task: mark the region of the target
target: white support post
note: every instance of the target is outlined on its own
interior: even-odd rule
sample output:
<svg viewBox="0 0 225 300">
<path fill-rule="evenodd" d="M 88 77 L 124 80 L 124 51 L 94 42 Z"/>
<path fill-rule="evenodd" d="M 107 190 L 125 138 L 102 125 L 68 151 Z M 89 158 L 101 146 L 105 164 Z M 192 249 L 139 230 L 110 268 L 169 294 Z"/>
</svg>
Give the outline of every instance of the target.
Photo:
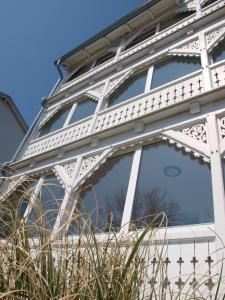
<svg viewBox="0 0 225 300">
<path fill-rule="evenodd" d="M 79 172 L 82 160 L 82 156 L 78 157 L 76 166 L 72 175 L 70 187 L 69 186 L 65 192 L 65 195 L 61 206 L 60 211 L 58 215 L 53 229 L 52 234 L 53 238 L 55 236 L 62 230 L 62 232 L 66 229 L 64 228 L 69 226 L 63 226 L 67 223 L 69 223 L 69 220 L 72 213 L 73 212 L 74 202 L 72 198 L 72 194 L 71 192 L 73 191 L 74 183 L 76 182 L 78 173 Z"/>
<path fill-rule="evenodd" d="M 109 83 L 109 79 L 108 78 L 105 82 L 104 88 L 102 92 L 102 96 L 99 98 L 97 106 L 94 114 L 92 119 L 92 123 L 90 129 L 90 133 L 92 133 L 94 129 L 98 115 L 99 111 L 101 111 L 105 98 L 104 96 L 108 88 Z"/>
<path fill-rule="evenodd" d="M 27 207 L 23 216 L 24 222 L 26 223 L 28 219 L 30 213 L 32 209 L 35 205 L 35 204 L 37 197 L 38 194 L 44 181 L 44 179 L 42 176 L 37 183 L 35 187 L 33 192 L 32 192 L 29 204 Z"/>
<path fill-rule="evenodd" d="M 63 126 L 64 127 L 68 126 L 72 117 L 72 115 L 73 115 L 75 111 L 77 106 L 77 102 L 75 102 L 72 107 L 69 113 Z"/>
<path fill-rule="evenodd" d="M 218 127 L 217 122 L 216 115 L 212 113 L 207 116 L 208 136 L 210 153 L 212 185 L 213 197 L 214 210 L 215 228 L 217 237 L 216 238 L 217 258 L 220 262 L 223 257 L 223 251 L 217 251 L 224 247 L 225 239 L 225 208 L 224 187 L 223 176 L 221 158 L 219 144 L 219 140 Z"/>
<path fill-rule="evenodd" d="M 204 91 L 208 91 L 212 89 L 212 83 L 211 72 L 209 66 L 209 58 L 206 45 L 206 42 L 205 33 L 200 31 L 199 36 L 200 52 L 202 68 L 203 80 L 204 87 Z"/>
<path fill-rule="evenodd" d="M 152 78 L 153 76 L 154 67 L 152 64 L 148 70 L 146 82 L 145 87 L 145 93 L 149 92 L 151 89 Z"/>
<path fill-rule="evenodd" d="M 142 148 L 140 147 L 135 151 L 132 165 L 131 170 L 129 183 L 127 193 L 124 209 L 123 216 L 121 224 L 121 232 L 127 233 L 129 230 L 129 224 L 131 219 L 132 213 L 133 204 L 138 176 L 139 167 L 140 163 Z"/>
</svg>

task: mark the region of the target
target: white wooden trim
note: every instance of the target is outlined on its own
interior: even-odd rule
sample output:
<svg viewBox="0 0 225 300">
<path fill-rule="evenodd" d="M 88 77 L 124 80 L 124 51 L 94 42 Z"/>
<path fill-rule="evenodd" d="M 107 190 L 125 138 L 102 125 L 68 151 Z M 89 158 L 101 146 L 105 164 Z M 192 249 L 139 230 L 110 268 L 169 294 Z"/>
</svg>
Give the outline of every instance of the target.
<svg viewBox="0 0 225 300">
<path fill-rule="evenodd" d="M 225 239 L 225 206 L 224 187 L 222 167 L 221 160 L 221 156 L 219 152 L 219 138 L 216 115 L 210 113 L 207 118 L 208 134 L 210 152 L 211 168 L 212 185 L 213 197 L 214 210 L 215 228 L 217 236 L 216 241 L 217 249 L 224 247 Z M 221 252 L 218 252 L 218 258 L 221 259 Z"/>
<path fill-rule="evenodd" d="M 135 152 L 133 158 L 133 159 L 130 176 L 128 187 L 125 204 L 124 207 L 123 215 L 121 225 L 121 231 L 125 233 L 129 231 L 129 223 L 131 219 L 133 204 L 138 176 L 139 166 L 141 157 L 142 149 L 140 146 Z"/>
</svg>

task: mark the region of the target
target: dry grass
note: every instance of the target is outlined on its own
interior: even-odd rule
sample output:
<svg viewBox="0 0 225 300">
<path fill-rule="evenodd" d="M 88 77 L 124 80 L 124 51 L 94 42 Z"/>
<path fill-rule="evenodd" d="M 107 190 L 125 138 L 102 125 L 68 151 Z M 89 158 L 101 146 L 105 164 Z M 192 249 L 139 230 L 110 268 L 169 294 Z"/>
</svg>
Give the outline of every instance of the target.
<svg viewBox="0 0 225 300">
<path fill-rule="evenodd" d="M 181 291 L 176 293 L 163 285 L 163 280 L 167 276 L 164 261 L 165 257 L 166 239 L 163 245 L 157 249 L 157 261 L 154 274 L 157 279 L 158 285 L 152 285 L 147 274 L 152 272 L 150 261 L 152 257 L 149 250 L 152 247 L 157 248 L 155 241 L 155 235 L 158 229 L 153 224 L 165 223 L 165 215 L 159 214 L 154 217 L 152 222 L 142 231 L 125 234 L 112 232 L 106 235 L 96 235 L 90 223 L 87 229 L 80 229 L 78 236 L 72 237 L 62 233 L 59 239 L 51 236 L 43 223 L 43 218 L 39 217 L 35 225 L 28 225 L 21 221 L 18 209 L 26 196 L 23 191 L 20 200 L 12 205 L 5 201 L 0 204 L 0 217 L 2 237 L 0 241 L 0 299 L 24 299 L 47 300 L 65 299 L 82 300 L 132 300 L 151 299 L 162 300 L 169 299 L 225 299 L 221 294 L 222 271 L 214 288 L 214 295 L 210 298 L 208 294 L 203 295 L 201 289 L 208 278 L 205 274 L 199 281 L 199 285 L 194 289 L 188 286 L 185 292 Z M 31 237 L 35 226 L 35 231 L 38 237 Z"/>
</svg>

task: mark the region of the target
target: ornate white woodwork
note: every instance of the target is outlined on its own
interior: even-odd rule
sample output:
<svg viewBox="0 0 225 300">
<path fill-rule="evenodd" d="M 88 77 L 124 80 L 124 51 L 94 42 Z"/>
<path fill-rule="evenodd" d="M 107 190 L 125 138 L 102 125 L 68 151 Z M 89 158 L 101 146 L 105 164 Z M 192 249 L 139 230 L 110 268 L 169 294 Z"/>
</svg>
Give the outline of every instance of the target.
<svg viewBox="0 0 225 300">
<path fill-rule="evenodd" d="M 83 158 L 80 169 L 79 174 L 79 176 L 81 176 L 85 173 L 88 172 L 88 171 L 97 160 L 100 156 L 100 154 L 97 154 L 95 155 Z"/>
<path fill-rule="evenodd" d="M 195 139 L 207 144 L 207 127 L 205 123 L 200 123 L 202 124 L 199 124 L 192 126 L 188 128 L 184 128 L 181 132 Z"/>
<path fill-rule="evenodd" d="M 104 111 L 99 113 L 94 130 L 96 132 L 107 129 L 125 122 L 132 120 L 150 113 L 180 102 L 200 94 L 203 92 L 202 77 L 200 71 L 197 71 L 195 76 L 193 75 L 186 76 L 186 80 L 184 79 L 180 79 L 175 82 L 172 82 L 159 88 L 155 89 L 148 93 L 144 95 L 137 97 L 133 100 L 123 103 L 116 108 L 112 107 L 104 112 Z"/>
<path fill-rule="evenodd" d="M 177 148 L 183 148 L 186 153 L 191 152 L 195 157 L 202 158 L 205 162 L 209 162 L 209 148 L 207 142 L 207 128 L 205 123 L 203 124 L 199 124 L 189 127 L 181 129 L 181 131 L 169 130 L 166 131 L 162 133 L 162 139 L 167 141 L 171 144 L 175 144 Z"/>
<path fill-rule="evenodd" d="M 170 50 L 168 54 L 173 55 L 193 56 L 199 56 L 200 54 L 200 47 L 198 38 L 187 43 L 175 48 L 171 50 Z"/>
<path fill-rule="evenodd" d="M 123 74 L 120 76 L 112 80 L 110 80 L 107 91 L 106 92 L 105 97 L 107 97 L 113 93 L 119 86 L 123 84 L 123 82 L 131 76 L 133 72 L 133 70 L 129 70 L 129 71 L 124 74 Z"/>
<path fill-rule="evenodd" d="M 211 68 L 213 85 L 214 88 L 220 87 L 225 85 L 225 66 L 224 62 L 217 64 L 210 67 Z"/>
<path fill-rule="evenodd" d="M 223 39 L 224 39 L 225 35 L 225 26 L 221 26 L 223 27 L 217 28 L 217 29 L 206 34 L 206 37 L 207 49 L 209 52 L 212 51 L 213 48 L 218 45 L 219 42 Z"/>
<path fill-rule="evenodd" d="M 91 118 L 89 118 L 86 121 L 78 124 L 77 125 L 69 126 L 60 130 L 56 133 L 50 134 L 42 138 L 37 139 L 37 140 L 30 143 L 25 152 L 23 155 L 23 159 L 26 159 L 35 155 L 36 155 L 49 151 L 76 141 L 82 138 L 87 136 L 90 130 L 91 126 Z"/>
<path fill-rule="evenodd" d="M 83 182 L 89 177 L 93 174 L 93 172 L 97 170 L 106 160 L 108 158 L 113 154 L 114 150 L 110 148 L 109 148 L 100 153 L 86 157 L 83 158 L 81 164 L 81 165 L 76 182 L 75 183 L 73 189 L 76 191 Z"/>
<path fill-rule="evenodd" d="M 71 179 L 74 171 L 77 164 L 77 160 L 70 162 L 62 165 L 62 166 L 65 170 L 69 178 Z"/>
<path fill-rule="evenodd" d="M 0 192 L 0 201 L 4 200 L 5 198 L 15 191 L 18 186 L 23 182 L 24 182 L 26 177 L 23 174 L 22 176 L 15 178 L 8 178 L 1 187 Z"/>
</svg>

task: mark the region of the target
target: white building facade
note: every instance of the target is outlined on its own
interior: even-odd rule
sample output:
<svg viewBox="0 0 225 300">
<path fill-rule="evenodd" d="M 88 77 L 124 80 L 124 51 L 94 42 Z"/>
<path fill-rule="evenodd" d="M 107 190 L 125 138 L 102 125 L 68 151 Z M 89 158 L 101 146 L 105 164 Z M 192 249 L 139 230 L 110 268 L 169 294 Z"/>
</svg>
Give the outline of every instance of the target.
<svg viewBox="0 0 225 300">
<path fill-rule="evenodd" d="M 44 187 L 43 183 L 59 183 L 54 188 L 58 201 L 53 201 L 43 192 L 42 204 L 49 213 L 49 228 L 53 234 L 60 230 L 67 231 L 68 235 L 76 236 L 78 228 L 76 224 L 70 222 L 74 211 L 79 211 L 91 218 L 97 233 L 106 234 L 111 230 L 126 233 L 135 230 L 141 230 L 152 221 L 154 213 L 163 212 L 167 215 L 167 233 L 169 265 L 168 270 L 171 283 L 178 289 L 182 288 L 187 274 L 194 274 L 188 279 L 191 285 L 197 277 L 195 270 L 197 260 L 200 265 L 200 274 L 209 274 L 204 286 L 210 295 L 213 288 L 214 275 L 219 272 L 219 267 L 212 272 L 212 265 L 223 257 L 223 244 L 225 240 L 224 154 L 225 146 L 225 1 L 185 0 L 164 0 L 162 1 L 150 1 L 64 56 L 57 61 L 58 68 L 67 70 L 68 75 L 63 78 L 51 94 L 43 103 L 43 108 L 27 138 L 17 153 L 13 163 L 9 166 L 15 171 L 2 187 L 2 199 L 8 198 L 28 178 L 36 178 L 34 193 L 23 210 L 22 218 L 28 220 L 35 205 L 35 197 Z M 164 232 L 157 232 L 156 240 L 160 243 Z M 50 210 L 58 208 L 59 213 L 54 213 Z"/>
</svg>

